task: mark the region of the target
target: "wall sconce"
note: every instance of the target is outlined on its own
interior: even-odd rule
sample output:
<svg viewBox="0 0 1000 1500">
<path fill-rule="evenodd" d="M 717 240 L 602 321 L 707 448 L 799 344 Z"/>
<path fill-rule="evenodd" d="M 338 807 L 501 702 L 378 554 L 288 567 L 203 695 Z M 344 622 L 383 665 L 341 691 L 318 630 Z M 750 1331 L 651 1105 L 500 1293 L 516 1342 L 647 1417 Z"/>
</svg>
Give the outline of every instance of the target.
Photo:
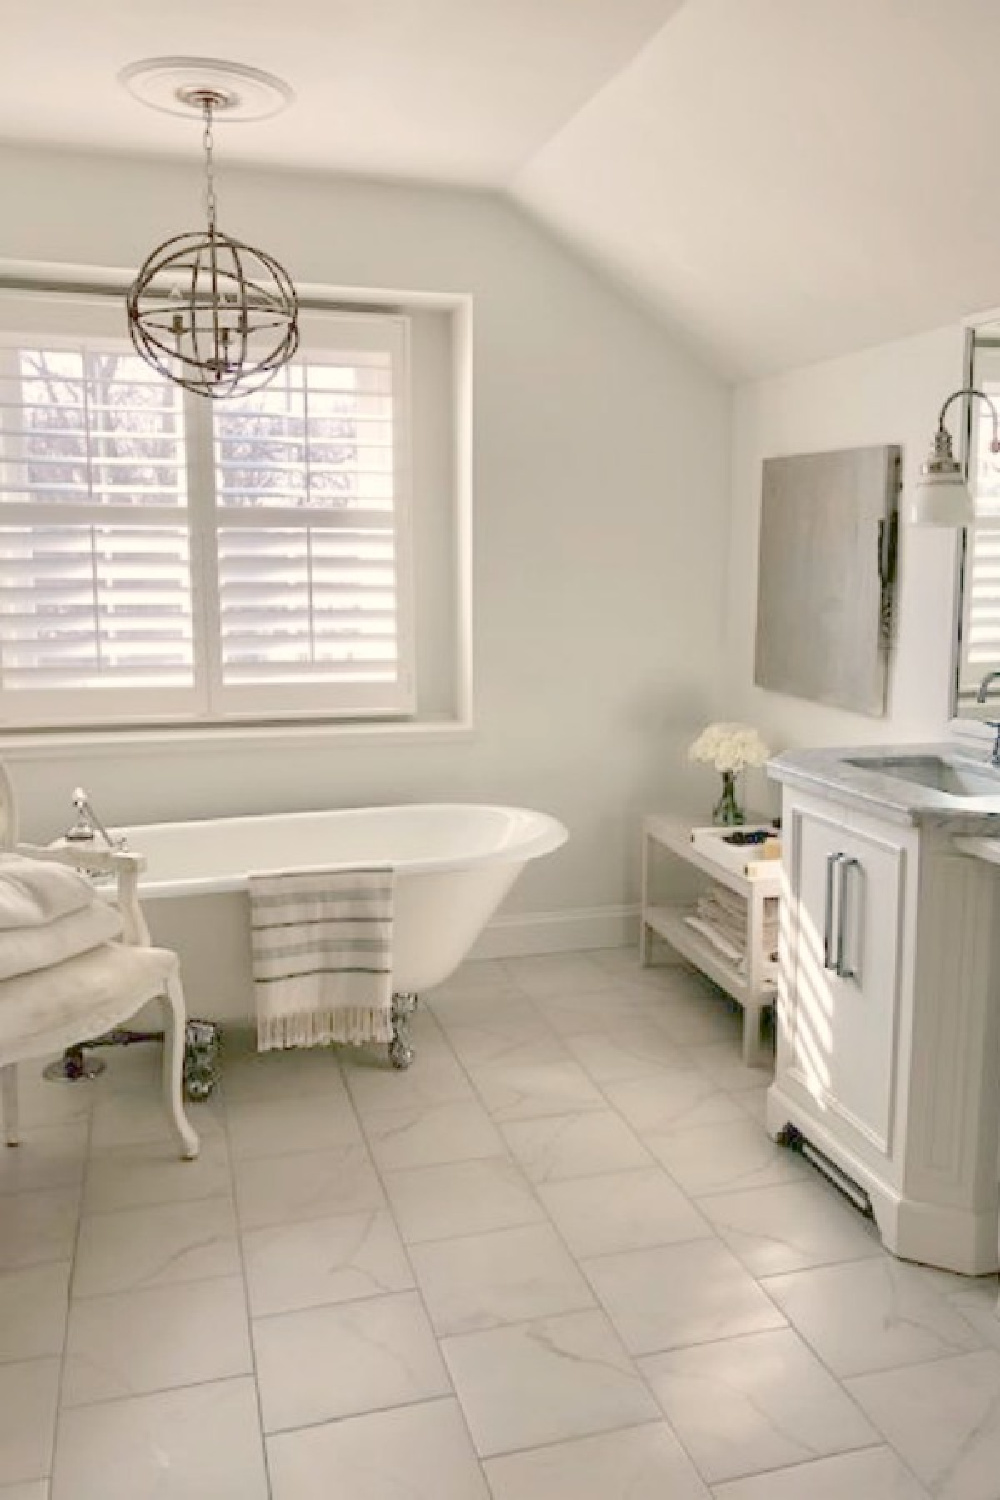
<svg viewBox="0 0 1000 1500">
<path fill-rule="evenodd" d="M 963 387 L 950 394 L 941 409 L 931 451 L 921 470 L 921 478 L 914 492 L 909 518 L 913 525 L 963 527 L 972 524 L 975 518 L 974 506 L 962 467 L 953 455 L 952 438 L 944 423 L 945 413 L 952 402 L 962 396 L 974 396 L 986 402 L 992 414 L 993 436 L 990 448 L 993 453 L 1000 453 L 1000 428 L 997 409 L 992 400 L 982 391 L 972 387 Z"/>
</svg>

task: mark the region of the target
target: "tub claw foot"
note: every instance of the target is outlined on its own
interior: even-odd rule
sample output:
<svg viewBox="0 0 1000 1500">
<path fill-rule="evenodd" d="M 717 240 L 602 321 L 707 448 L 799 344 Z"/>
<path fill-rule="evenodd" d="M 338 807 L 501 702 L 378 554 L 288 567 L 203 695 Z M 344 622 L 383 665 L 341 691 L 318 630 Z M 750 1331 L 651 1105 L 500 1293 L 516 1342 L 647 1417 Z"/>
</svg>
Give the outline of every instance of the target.
<svg viewBox="0 0 1000 1500">
<path fill-rule="evenodd" d="M 410 1044 L 409 1031 L 409 1019 L 417 1007 L 417 996 L 413 994 L 397 994 L 392 996 L 392 1006 L 391 1017 L 393 1034 L 388 1046 L 388 1055 L 392 1067 L 398 1070 L 405 1070 L 412 1064 L 414 1051 Z"/>
<path fill-rule="evenodd" d="M 191 1101 L 200 1101 L 209 1097 L 219 1080 L 220 1029 L 213 1022 L 191 1019 L 186 1023 L 185 1034 L 183 1070 L 184 1095 Z"/>
</svg>

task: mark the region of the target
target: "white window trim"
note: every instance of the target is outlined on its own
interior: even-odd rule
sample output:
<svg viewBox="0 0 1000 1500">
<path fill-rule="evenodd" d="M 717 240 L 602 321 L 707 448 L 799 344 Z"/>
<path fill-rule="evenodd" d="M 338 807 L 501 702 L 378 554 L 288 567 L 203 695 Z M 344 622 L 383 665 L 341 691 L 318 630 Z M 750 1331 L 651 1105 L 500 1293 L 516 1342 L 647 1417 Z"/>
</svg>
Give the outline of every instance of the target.
<svg viewBox="0 0 1000 1500">
<path fill-rule="evenodd" d="M 315 720 L 306 722 L 213 724 L 175 723 L 107 728 L 66 728 L 24 729 L 0 728 L 0 754 L 14 762 L 62 758 L 67 753 L 97 755 L 160 753 L 165 746 L 223 752 L 258 746 L 282 747 L 464 742 L 474 738 L 472 550 L 473 447 L 473 301 L 471 294 L 392 288 L 357 287 L 298 282 L 298 290 L 303 306 L 332 311 L 423 309 L 447 313 L 452 327 L 455 443 L 454 460 L 454 542 L 456 562 L 455 711 L 444 718 L 405 720 Z M 127 268 L 0 259 L 0 291 L 107 299 L 123 297 L 132 278 Z"/>
</svg>

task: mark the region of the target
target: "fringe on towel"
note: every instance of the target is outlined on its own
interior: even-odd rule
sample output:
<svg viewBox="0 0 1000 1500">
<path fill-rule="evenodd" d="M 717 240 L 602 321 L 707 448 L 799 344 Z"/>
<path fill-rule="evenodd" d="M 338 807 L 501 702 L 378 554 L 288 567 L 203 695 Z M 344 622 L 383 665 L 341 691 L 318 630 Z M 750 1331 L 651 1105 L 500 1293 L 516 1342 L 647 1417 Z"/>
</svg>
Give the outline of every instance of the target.
<svg viewBox="0 0 1000 1500">
<path fill-rule="evenodd" d="M 260 1051 L 338 1042 L 390 1041 L 392 1036 L 391 1005 L 393 870 L 365 868 L 250 875 L 253 972 Z"/>
</svg>

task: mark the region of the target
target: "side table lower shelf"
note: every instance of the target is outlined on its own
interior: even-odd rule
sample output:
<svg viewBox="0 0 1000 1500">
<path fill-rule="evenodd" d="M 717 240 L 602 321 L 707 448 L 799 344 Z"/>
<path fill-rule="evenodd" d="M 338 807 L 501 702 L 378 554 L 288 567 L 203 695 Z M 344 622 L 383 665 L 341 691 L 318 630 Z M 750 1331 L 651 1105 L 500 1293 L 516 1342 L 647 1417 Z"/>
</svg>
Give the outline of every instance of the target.
<svg viewBox="0 0 1000 1500">
<path fill-rule="evenodd" d="M 659 815 L 649 815 L 644 822 L 643 875 L 640 952 L 642 963 L 648 963 L 651 934 L 662 939 L 740 1004 L 744 1011 L 743 1058 L 748 1066 L 769 1064 L 771 1060 L 761 1041 L 761 1016 L 776 1000 L 776 968 L 762 952 L 765 903 L 777 897 L 780 887 L 780 866 L 774 863 L 750 876 L 725 868 L 692 844 L 690 829 L 679 821 Z M 692 914 L 692 907 L 661 903 L 652 895 L 651 850 L 659 847 L 747 899 L 747 964 L 731 959 L 684 919 Z"/>
</svg>

